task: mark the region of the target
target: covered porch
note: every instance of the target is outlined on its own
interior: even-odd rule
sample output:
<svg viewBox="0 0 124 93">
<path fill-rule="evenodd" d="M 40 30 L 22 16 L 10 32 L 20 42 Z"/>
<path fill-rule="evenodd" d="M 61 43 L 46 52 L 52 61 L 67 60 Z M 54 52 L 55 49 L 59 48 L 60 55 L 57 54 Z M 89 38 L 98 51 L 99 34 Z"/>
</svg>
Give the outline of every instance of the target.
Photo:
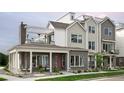
<svg viewBox="0 0 124 93">
<path fill-rule="evenodd" d="M 69 69 L 69 51 L 65 50 L 57 50 L 59 49 L 54 50 L 52 49 L 48 50 L 44 49 L 45 50 L 41 49 L 40 50 L 38 49 L 25 49 L 27 48 L 23 49 L 19 48 L 20 49 L 15 49 L 11 51 L 10 50 L 9 57 L 9 70 L 16 74 L 24 74 L 25 72 L 29 73 L 33 73 L 37 71 L 35 69 L 40 66 L 41 67 L 42 67 L 47 70 L 46 71 L 51 73 L 53 72 L 55 67 L 62 71 L 69 71 L 70 67 Z"/>
</svg>

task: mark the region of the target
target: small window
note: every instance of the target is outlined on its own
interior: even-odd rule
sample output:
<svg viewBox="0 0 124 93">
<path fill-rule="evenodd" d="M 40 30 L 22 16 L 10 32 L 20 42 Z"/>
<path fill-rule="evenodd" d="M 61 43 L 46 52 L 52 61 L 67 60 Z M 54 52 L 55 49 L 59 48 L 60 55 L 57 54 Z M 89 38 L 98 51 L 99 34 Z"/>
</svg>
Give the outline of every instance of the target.
<svg viewBox="0 0 124 93">
<path fill-rule="evenodd" d="M 95 27 L 92 27 L 92 33 L 95 33 Z"/>
<path fill-rule="evenodd" d="M 91 41 L 87 42 L 89 43 L 89 49 L 91 49 Z"/>
<path fill-rule="evenodd" d="M 51 41 L 54 41 L 54 35 L 55 34 L 51 35 Z"/>
<path fill-rule="evenodd" d="M 93 41 L 89 41 L 89 49 L 95 50 L 95 42 Z"/>
<path fill-rule="evenodd" d="M 92 42 L 92 50 L 95 50 L 95 42 Z"/>
<path fill-rule="evenodd" d="M 82 35 L 78 35 L 78 43 L 82 43 Z"/>
<path fill-rule="evenodd" d="M 76 58 L 75 65 L 78 66 L 79 66 L 79 56 L 76 56 Z"/>
<path fill-rule="evenodd" d="M 74 56 L 71 56 L 71 66 L 74 66 Z"/>
<path fill-rule="evenodd" d="M 110 37 L 112 34 L 112 30 L 113 29 L 109 28 L 109 33 L 108 33 Z"/>
<path fill-rule="evenodd" d="M 108 28 L 105 28 L 104 30 L 104 34 L 107 35 L 108 35 Z"/>
<path fill-rule="evenodd" d="M 89 33 L 91 33 L 91 26 L 89 26 Z"/>
<path fill-rule="evenodd" d="M 77 35 L 73 34 L 71 36 L 71 42 L 76 43 L 77 43 Z"/>
</svg>

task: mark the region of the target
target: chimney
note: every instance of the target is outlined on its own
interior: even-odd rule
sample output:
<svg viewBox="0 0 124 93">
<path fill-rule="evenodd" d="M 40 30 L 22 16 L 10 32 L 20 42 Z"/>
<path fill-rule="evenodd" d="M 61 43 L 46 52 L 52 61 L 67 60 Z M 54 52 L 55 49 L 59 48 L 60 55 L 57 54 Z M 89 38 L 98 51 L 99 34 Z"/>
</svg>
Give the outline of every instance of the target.
<svg viewBox="0 0 124 93">
<path fill-rule="evenodd" d="M 75 19 L 75 13 L 73 12 L 69 12 L 70 14 L 70 19 L 73 20 Z"/>
<path fill-rule="evenodd" d="M 19 36 L 20 44 L 24 44 L 26 40 L 26 24 L 25 24 L 22 22 L 21 21 L 20 27 L 20 31 Z"/>
</svg>

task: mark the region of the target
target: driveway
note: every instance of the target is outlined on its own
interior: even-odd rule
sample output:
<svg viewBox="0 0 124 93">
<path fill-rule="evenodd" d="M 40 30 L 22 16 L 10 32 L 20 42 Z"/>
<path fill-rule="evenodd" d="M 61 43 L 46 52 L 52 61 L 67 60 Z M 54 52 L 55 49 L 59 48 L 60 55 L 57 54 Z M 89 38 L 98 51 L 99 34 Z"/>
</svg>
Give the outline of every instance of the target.
<svg viewBox="0 0 124 93">
<path fill-rule="evenodd" d="M 109 77 L 104 78 L 106 77 L 102 78 L 90 80 L 91 81 L 124 81 L 124 75 L 121 76 L 117 76 Z"/>
</svg>

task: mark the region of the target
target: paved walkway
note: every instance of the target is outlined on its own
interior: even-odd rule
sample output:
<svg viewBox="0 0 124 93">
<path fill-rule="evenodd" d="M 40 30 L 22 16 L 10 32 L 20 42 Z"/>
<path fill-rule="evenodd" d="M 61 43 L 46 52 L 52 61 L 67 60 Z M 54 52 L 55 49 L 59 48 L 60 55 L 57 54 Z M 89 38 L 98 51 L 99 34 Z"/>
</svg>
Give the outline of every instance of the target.
<svg viewBox="0 0 124 93">
<path fill-rule="evenodd" d="M 67 72 L 62 72 L 65 74 L 59 75 L 55 75 L 43 76 L 35 77 L 23 78 L 9 75 L 5 74 L 7 73 L 2 69 L 4 68 L 0 67 L 0 77 L 2 77 L 8 79 L 8 81 L 33 81 L 37 79 L 41 79 L 50 78 L 60 77 L 64 76 L 77 75 L 91 74 L 102 73 L 106 73 L 104 71 L 98 72 L 92 72 L 84 73 L 80 73 L 76 74 Z"/>
</svg>

